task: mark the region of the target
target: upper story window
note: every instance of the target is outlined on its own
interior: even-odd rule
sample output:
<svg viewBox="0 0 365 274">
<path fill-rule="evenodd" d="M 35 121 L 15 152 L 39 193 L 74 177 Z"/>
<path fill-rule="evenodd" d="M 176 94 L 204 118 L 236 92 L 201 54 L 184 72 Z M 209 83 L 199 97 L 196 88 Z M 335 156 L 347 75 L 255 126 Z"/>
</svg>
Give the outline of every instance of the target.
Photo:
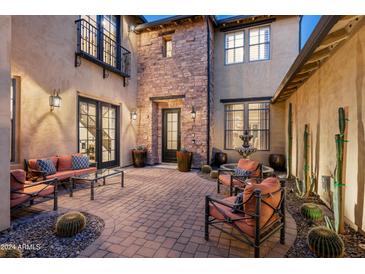
<svg viewBox="0 0 365 274">
<path fill-rule="evenodd" d="M 130 73 L 130 53 L 128 50 L 121 46 L 120 16 L 110 15 L 83 15 L 80 19 L 76 21 L 78 34 L 77 52 L 76 54 L 95 62 L 107 69 L 128 77 Z"/>
<path fill-rule="evenodd" d="M 249 30 L 249 61 L 253 61 L 268 60 L 270 59 L 270 28 L 269 26 L 265 26 L 263 27 L 253 28 Z"/>
<path fill-rule="evenodd" d="M 225 63 L 227 64 L 242 63 L 244 60 L 244 45 L 245 41 L 244 36 L 244 31 L 239 31 L 237 32 L 229 33 L 225 35 Z"/>
<path fill-rule="evenodd" d="M 246 103 L 234 104 L 229 104 L 225 105 L 225 149 L 233 149 L 243 144 L 239 136 L 243 134 L 244 130 L 248 130 L 253 136 L 251 140 L 252 145 L 259 150 L 269 150 L 270 138 L 270 134 L 269 127 L 270 123 L 269 102 L 244 102 Z"/>
<path fill-rule="evenodd" d="M 169 37 L 164 37 L 163 40 L 163 56 L 166 57 L 172 57 L 172 39 L 169 35 Z"/>
</svg>

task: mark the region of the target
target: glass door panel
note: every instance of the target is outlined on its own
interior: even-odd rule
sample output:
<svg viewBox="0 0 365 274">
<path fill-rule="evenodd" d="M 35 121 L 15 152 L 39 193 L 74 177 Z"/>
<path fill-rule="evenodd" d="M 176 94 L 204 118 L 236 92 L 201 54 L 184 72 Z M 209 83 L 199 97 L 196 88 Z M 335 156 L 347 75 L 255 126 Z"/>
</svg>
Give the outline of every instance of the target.
<svg viewBox="0 0 365 274">
<path fill-rule="evenodd" d="M 162 160 L 165 162 L 176 162 L 176 151 L 180 149 L 180 109 L 163 109 L 163 137 Z"/>
</svg>

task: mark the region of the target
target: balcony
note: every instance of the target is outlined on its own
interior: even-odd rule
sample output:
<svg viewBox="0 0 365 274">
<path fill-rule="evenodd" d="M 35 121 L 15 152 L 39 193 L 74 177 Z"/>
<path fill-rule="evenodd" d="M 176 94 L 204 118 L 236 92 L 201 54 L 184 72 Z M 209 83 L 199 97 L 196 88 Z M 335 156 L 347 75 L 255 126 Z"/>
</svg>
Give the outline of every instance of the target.
<svg viewBox="0 0 365 274">
<path fill-rule="evenodd" d="M 106 78 L 108 74 L 105 71 L 110 71 L 126 78 L 130 77 L 130 68 L 131 52 L 125 48 L 121 46 L 119 42 L 106 35 L 97 27 L 83 19 L 80 19 L 75 21 L 77 28 L 77 44 L 75 66 L 79 66 L 81 64 L 80 57 L 81 57 L 97 64 L 103 67 L 103 77 Z"/>
</svg>

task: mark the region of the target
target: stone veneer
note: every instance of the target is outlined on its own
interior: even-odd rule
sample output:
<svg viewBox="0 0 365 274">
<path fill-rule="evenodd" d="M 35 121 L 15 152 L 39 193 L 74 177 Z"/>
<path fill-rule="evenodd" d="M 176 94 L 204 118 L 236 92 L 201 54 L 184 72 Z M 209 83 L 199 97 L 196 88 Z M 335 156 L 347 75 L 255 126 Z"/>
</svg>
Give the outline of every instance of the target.
<svg viewBox="0 0 365 274">
<path fill-rule="evenodd" d="M 181 145 L 194 153 L 193 160 L 193 166 L 198 167 L 207 162 L 207 130 L 208 122 L 207 95 L 208 90 L 207 85 L 208 81 L 207 72 L 207 25 L 205 20 L 201 19 L 157 30 L 143 32 L 139 35 L 138 54 L 138 94 L 137 98 L 138 114 L 138 126 L 137 143 L 148 146 L 148 164 L 160 163 L 162 159 L 161 155 L 162 149 L 162 108 L 181 108 Z M 168 33 L 172 37 L 173 53 L 171 58 L 164 57 L 162 52 L 164 37 L 164 33 Z M 170 96 L 185 95 L 183 99 L 151 101 L 150 97 Z M 195 127 L 190 113 L 193 105 L 197 113 Z M 191 141 L 195 132 L 195 144 Z"/>
</svg>

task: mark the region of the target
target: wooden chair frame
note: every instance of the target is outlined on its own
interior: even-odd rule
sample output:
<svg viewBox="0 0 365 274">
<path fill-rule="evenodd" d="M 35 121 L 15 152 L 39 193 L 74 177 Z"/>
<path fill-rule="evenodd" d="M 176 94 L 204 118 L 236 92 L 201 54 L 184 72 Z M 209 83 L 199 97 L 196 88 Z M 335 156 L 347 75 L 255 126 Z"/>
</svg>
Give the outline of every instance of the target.
<svg viewBox="0 0 365 274">
<path fill-rule="evenodd" d="M 209 225 L 231 236 L 236 239 L 249 245 L 254 248 L 255 258 L 260 257 L 260 248 L 263 243 L 279 230 L 280 230 L 280 243 L 285 245 L 285 203 L 286 199 L 285 182 L 286 181 L 282 180 L 280 189 L 274 192 L 266 194 L 261 194 L 261 190 L 255 190 L 246 201 L 242 204 L 243 206 L 252 199 L 256 199 L 256 206 L 255 213 L 253 214 L 248 213 L 243 210 L 239 210 L 232 205 L 222 200 L 217 199 L 207 195 L 205 205 L 205 240 L 209 241 Z M 261 206 L 263 203 L 273 209 L 272 215 L 269 220 L 275 216 L 278 218 L 273 222 L 269 222 L 260 228 L 260 222 Z M 255 237 L 253 238 L 240 229 L 240 227 L 235 223 L 245 219 L 250 219 L 255 220 Z M 218 204 L 223 205 L 231 209 L 236 211 L 238 215 L 242 215 L 242 217 L 235 219 L 233 219 L 225 214 L 217 205 Z M 265 201 L 264 199 L 281 192 L 281 197 L 278 206 L 276 207 Z M 239 237 L 216 225 L 223 223 L 231 225 L 234 229 L 238 231 L 241 237 Z M 210 215 L 210 206 L 213 206 L 224 218 L 224 220 L 218 220 L 211 216 Z"/>
</svg>

